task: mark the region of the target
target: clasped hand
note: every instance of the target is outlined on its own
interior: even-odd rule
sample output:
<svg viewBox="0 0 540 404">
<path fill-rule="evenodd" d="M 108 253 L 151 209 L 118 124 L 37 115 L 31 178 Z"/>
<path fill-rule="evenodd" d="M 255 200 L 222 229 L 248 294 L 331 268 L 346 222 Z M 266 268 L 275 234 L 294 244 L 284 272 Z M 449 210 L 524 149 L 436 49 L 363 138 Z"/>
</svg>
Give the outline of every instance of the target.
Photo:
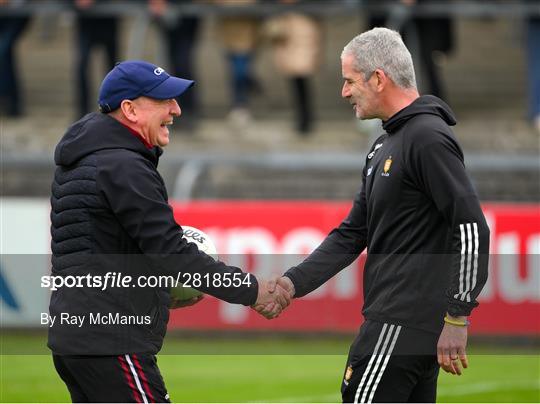
<svg viewBox="0 0 540 404">
<path fill-rule="evenodd" d="M 256 311 L 267 319 L 272 319 L 278 317 L 281 312 L 291 303 L 292 298 L 294 295 L 294 287 L 291 280 L 287 277 L 278 277 L 267 280 L 260 280 L 257 301 L 252 307 Z"/>
</svg>

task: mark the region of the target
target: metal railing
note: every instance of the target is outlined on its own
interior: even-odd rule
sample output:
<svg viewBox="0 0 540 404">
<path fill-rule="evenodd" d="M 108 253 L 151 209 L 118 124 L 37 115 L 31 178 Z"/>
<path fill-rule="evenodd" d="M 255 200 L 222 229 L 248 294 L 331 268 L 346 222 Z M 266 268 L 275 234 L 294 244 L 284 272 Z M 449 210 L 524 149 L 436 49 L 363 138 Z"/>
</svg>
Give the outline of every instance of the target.
<svg viewBox="0 0 540 404">
<path fill-rule="evenodd" d="M 162 157 L 159 167 L 166 181 L 171 199 L 186 201 L 193 200 L 195 187 L 201 182 L 204 173 L 216 168 L 233 168 L 243 170 L 247 173 L 251 170 L 263 170 L 269 178 L 278 171 L 287 175 L 302 172 L 308 175 L 310 171 L 319 172 L 323 171 L 357 173 L 359 182 L 365 154 L 360 151 L 356 153 L 331 153 L 325 152 L 307 153 L 253 153 L 249 154 L 195 153 L 184 156 L 166 154 Z M 529 175 L 532 183 L 536 183 L 537 190 L 531 190 L 533 195 L 540 192 L 540 184 L 534 179 L 540 176 L 540 159 L 538 155 L 476 154 L 465 154 L 467 169 L 474 175 L 497 173 L 504 173 L 511 176 Z M 0 157 L 0 167 L 2 184 L 6 181 L 5 176 L 12 172 L 32 172 L 47 173 L 51 180 L 54 169 L 53 157 L 41 154 L 33 155 L 18 153 L 3 153 Z M 28 181 L 36 180 L 34 176 L 21 176 Z M 49 189 L 50 182 L 42 185 L 44 191 Z M 505 180 L 501 179 L 500 187 L 507 187 Z M 519 200 L 518 194 L 515 200 Z"/>
<path fill-rule="evenodd" d="M 231 166 L 239 168 L 248 168 L 267 169 L 270 176 L 272 171 L 278 170 L 290 172 L 316 170 L 347 171 L 358 171 L 360 180 L 360 173 L 363 168 L 365 152 L 357 153 L 312 153 L 308 154 L 292 153 L 239 155 L 202 154 L 192 155 L 187 158 L 172 156 L 163 158 L 163 163 L 178 169 L 171 194 L 174 199 L 178 200 L 187 201 L 192 199 L 194 188 L 198 180 L 205 171 L 214 166 Z M 540 173 L 540 158 L 534 155 L 526 156 L 514 156 L 489 154 L 468 154 L 466 158 L 466 164 L 468 169 L 473 172 L 486 172 L 495 171 Z"/>
</svg>

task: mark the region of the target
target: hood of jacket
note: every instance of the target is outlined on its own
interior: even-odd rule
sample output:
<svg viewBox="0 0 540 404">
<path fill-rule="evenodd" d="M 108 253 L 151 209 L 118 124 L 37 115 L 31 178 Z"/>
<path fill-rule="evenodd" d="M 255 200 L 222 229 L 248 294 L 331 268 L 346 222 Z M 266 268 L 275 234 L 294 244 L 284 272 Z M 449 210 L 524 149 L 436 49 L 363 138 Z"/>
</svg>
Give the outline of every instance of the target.
<svg viewBox="0 0 540 404">
<path fill-rule="evenodd" d="M 101 150 L 112 149 L 127 149 L 138 153 L 149 159 L 156 167 L 160 156 L 163 152 L 161 148 L 156 146 L 151 149 L 147 149 L 140 139 L 133 135 L 128 129 L 115 119 L 103 113 L 93 112 L 85 116 L 81 119 L 70 126 L 56 147 L 54 155 L 55 164 L 62 166 L 70 166 L 88 155 Z"/>
<path fill-rule="evenodd" d="M 383 123 L 383 128 L 387 133 L 391 134 L 397 131 L 409 120 L 417 115 L 426 114 L 438 116 L 442 119 L 450 126 L 456 125 L 456 121 L 454 113 L 446 103 L 437 97 L 430 95 L 423 95 L 418 98 L 409 105 L 395 114 Z"/>
</svg>

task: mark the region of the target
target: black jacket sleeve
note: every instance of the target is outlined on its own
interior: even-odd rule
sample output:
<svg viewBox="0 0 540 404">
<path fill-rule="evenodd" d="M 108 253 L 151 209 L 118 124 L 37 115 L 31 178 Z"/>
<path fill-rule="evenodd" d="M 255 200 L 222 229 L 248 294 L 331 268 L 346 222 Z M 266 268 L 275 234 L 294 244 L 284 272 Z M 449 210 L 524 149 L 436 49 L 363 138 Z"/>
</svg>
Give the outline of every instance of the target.
<svg viewBox="0 0 540 404">
<path fill-rule="evenodd" d="M 105 199 L 119 222 L 132 239 L 136 242 L 142 252 L 155 263 L 158 275 L 171 275 L 176 276 L 179 272 L 204 275 L 218 273 L 243 273 L 239 268 L 228 266 L 199 251 L 195 244 L 187 242 L 182 236 L 181 227 L 175 222 L 172 209 L 167 201 L 165 188 L 162 180 L 150 161 L 135 153 L 126 151 L 117 153 L 113 156 L 103 157 L 99 163 L 98 182 L 98 190 Z M 240 303 L 246 305 L 253 305 L 257 299 L 258 283 L 254 276 L 249 275 L 253 284 L 236 287 L 208 287 L 204 285 L 198 289 L 203 292 L 231 303 Z"/>
<path fill-rule="evenodd" d="M 448 305 L 447 310 L 451 316 L 467 316 L 479 304 L 476 300 L 487 279 L 488 273 L 489 245 L 489 229 L 480 206 L 479 200 L 465 169 L 462 151 L 452 135 L 442 132 L 435 133 L 426 129 L 426 133 L 430 134 L 430 140 L 426 142 L 416 142 L 417 146 L 412 145 L 410 151 L 410 164 L 418 185 L 433 202 L 436 208 L 443 216 L 452 234 L 451 247 L 452 275 L 450 287 L 446 291 Z"/>
<path fill-rule="evenodd" d="M 367 231 L 365 185 L 365 169 L 364 167 L 362 186 L 354 200 L 353 206 L 348 215 L 338 227 L 332 230 L 322 243 L 299 265 L 288 270 L 284 275 L 290 278 L 295 288 L 295 297 L 301 297 L 316 289 L 354 261 L 367 245 Z"/>
</svg>

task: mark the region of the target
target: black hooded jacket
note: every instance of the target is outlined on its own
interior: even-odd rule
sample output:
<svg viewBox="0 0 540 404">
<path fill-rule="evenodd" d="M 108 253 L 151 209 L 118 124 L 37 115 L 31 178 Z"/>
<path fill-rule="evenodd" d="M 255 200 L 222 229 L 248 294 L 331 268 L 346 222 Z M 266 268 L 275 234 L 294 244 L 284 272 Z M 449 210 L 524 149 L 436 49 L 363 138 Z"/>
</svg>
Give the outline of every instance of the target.
<svg viewBox="0 0 540 404">
<path fill-rule="evenodd" d="M 476 299 L 487 279 L 488 272 L 489 230 L 482 212 L 477 195 L 465 170 L 463 153 L 450 127 L 456 123 L 453 113 L 443 101 L 433 96 L 421 96 L 410 105 L 397 113 L 382 125 L 387 133 L 377 139 L 366 157 L 361 186 L 348 216 L 304 262 L 286 272 L 296 288 L 296 297 L 300 297 L 314 290 L 352 262 L 367 246 L 367 257 L 364 269 L 363 284 L 364 301 L 363 314 L 366 319 L 391 323 L 436 333 L 441 332 L 445 312 L 454 315 L 468 315 L 477 304 Z"/>
<path fill-rule="evenodd" d="M 198 251 L 197 247 L 183 239 L 181 227 L 175 222 L 163 180 L 157 170 L 158 159 L 163 151 L 158 147 L 148 148 L 124 126 L 107 114 L 91 113 L 72 125 L 60 141 L 55 150 L 56 171 L 52 186 L 51 211 L 52 275 L 65 277 L 104 276 L 109 272 L 135 277 L 155 275 L 170 275 L 176 278 L 177 273 L 204 274 L 225 273 L 245 275 L 239 268 L 228 266 Z M 157 353 L 161 347 L 168 320 L 169 291 L 167 286 L 150 288 L 136 286 L 99 288 L 83 283 L 81 287 L 63 287 L 51 293 L 50 314 L 57 317 L 57 323 L 49 329 L 49 346 L 56 354 L 113 355 L 128 353 Z M 256 279 L 250 276 L 251 285 L 244 284 L 227 287 L 214 287 L 206 282 L 198 289 L 228 302 L 252 305 L 256 302 L 258 287 Z M 85 321 L 81 327 L 60 322 L 60 315 L 84 316 Z M 90 324 L 91 315 L 95 321 L 97 315 L 108 316 L 104 321 L 108 323 Z M 126 318 L 130 324 L 122 323 Z"/>
</svg>

